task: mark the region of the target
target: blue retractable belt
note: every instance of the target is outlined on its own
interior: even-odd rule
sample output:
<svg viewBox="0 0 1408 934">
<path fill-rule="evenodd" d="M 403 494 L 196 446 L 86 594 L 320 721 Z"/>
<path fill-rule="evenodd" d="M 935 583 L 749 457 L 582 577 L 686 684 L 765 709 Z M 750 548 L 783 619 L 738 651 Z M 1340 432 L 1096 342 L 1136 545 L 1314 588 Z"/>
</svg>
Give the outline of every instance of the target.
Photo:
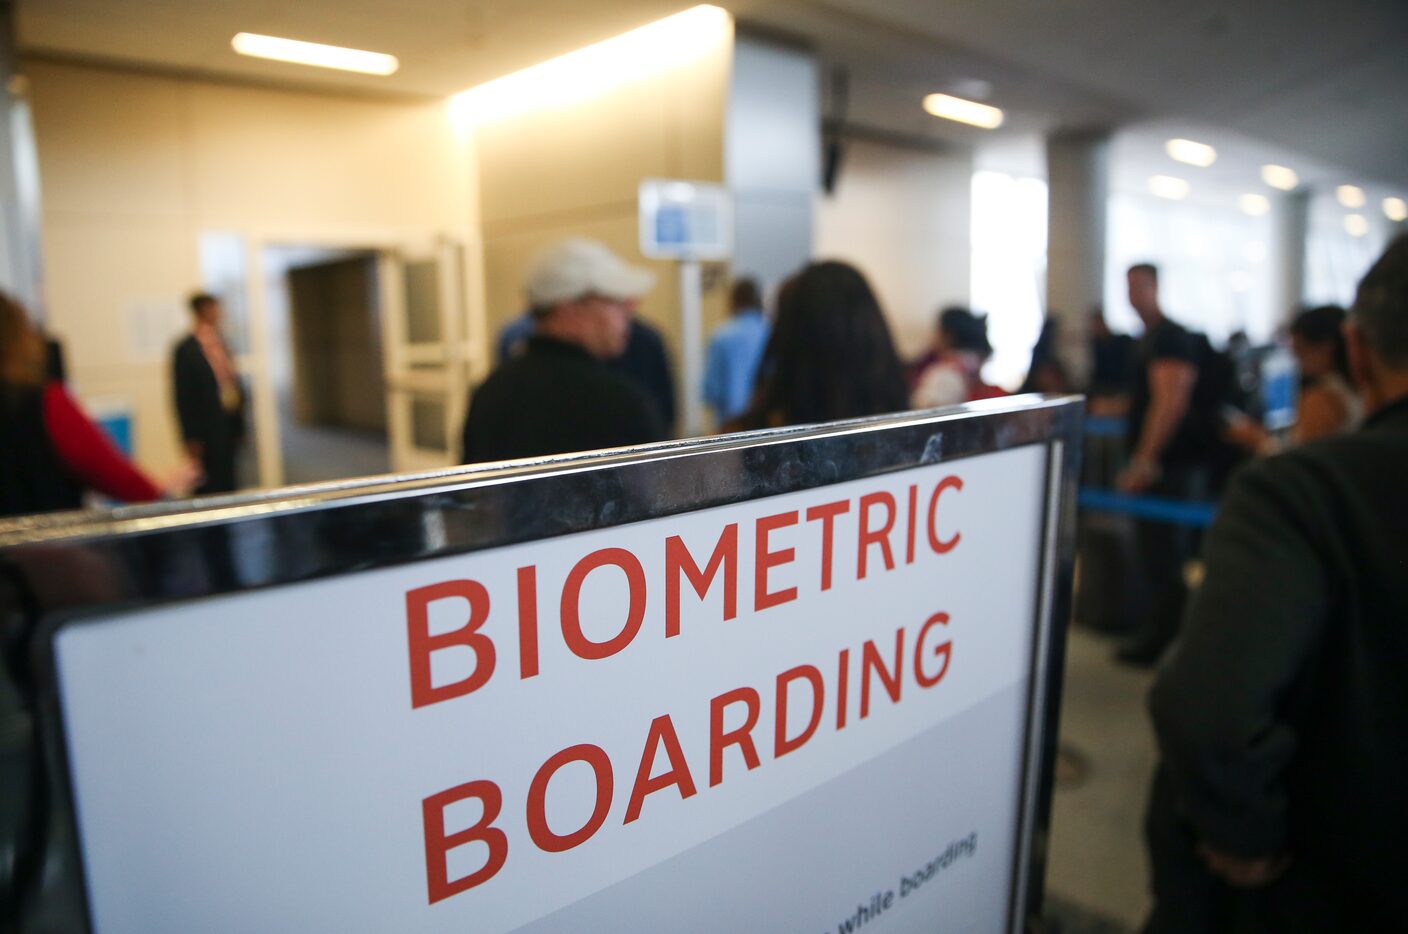
<svg viewBox="0 0 1408 934">
<path fill-rule="evenodd" d="M 1084 488 L 1079 491 L 1078 505 L 1083 510 L 1122 513 L 1139 518 L 1201 528 L 1211 525 L 1216 512 L 1215 504 L 1177 500 L 1161 497 L 1125 494 L 1102 489 Z"/>
<path fill-rule="evenodd" d="M 1084 420 L 1084 434 L 1088 437 L 1113 437 L 1122 438 L 1126 435 L 1127 427 L 1127 420 L 1122 416 L 1095 416 L 1087 415 Z"/>
</svg>

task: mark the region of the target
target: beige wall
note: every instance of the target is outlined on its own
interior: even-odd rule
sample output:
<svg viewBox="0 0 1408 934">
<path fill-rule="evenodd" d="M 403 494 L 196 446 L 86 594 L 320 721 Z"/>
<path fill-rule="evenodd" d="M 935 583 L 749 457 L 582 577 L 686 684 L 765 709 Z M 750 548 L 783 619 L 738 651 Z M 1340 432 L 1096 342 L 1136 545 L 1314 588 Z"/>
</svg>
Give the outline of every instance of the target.
<svg viewBox="0 0 1408 934">
<path fill-rule="evenodd" d="M 484 251 L 486 309 L 490 335 L 524 309 L 521 282 L 534 256 L 554 241 L 572 234 L 599 238 L 632 262 L 645 263 L 638 246 L 637 189 L 641 180 L 652 177 L 723 181 L 723 138 L 732 42 L 723 40 L 716 48 L 666 73 L 617 88 L 603 96 L 568 108 L 535 111 L 475 129 L 473 146 L 478 159 Z M 680 345 L 678 288 L 673 263 L 655 262 L 659 282 L 642 304 L 641 316 L 659 327 L 667 338 L 678 380 Z M 705 334 L 725 315 L 722 276 L 705 298 Z"/>
<path fill-rule="evenodd" d="M 815 225 L 815 255 L 820 259 L 834 258 L 852 262 L 866 274 L 888 317 L 901 355 L 907 358 L 919 354 L 931 340 L 936 312 L 944 304 L 969 302 L 971 253 L 970 226 L 972 158 L 965 154 L 951 154 L 855 140 L 847 146 L 836 192 L 818 198 Z"/>
<path fill-rule="evenodd" d="M 134 410 L 138 461 L 157 470 L 173 464 L 178 446 L 168 389 L 167 351 L 184 324 L 179 304 L 200 282 L 199 237 L 203 231 L 218 230 L 298 243 L 367 241 L 364 245 L 450 233 L 470 246 L 470 337 L 482 335 L 473 158 L 467 143 L 453 132 L 443 102 L 392 102 L 225 84 L 184 78 L 34 61 L 28 63 L 43 194 L 43 241 L 48 322 L 67 347 L 72 381 L 85 401 L 119 401 Z"/>
</svg>

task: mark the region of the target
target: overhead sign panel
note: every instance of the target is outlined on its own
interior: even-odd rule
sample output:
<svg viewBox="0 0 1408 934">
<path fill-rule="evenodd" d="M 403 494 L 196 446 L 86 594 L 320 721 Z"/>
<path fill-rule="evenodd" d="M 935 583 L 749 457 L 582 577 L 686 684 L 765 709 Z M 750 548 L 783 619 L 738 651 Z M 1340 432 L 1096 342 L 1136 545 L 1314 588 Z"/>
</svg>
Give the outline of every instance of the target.
<svg viewBox="0 0 1408 934">
<path fill-rule="evenodd" d="M 677 180 L 647 179 L 640 184 L 638 201 L 641 251 L 646 257 L 654 259 L 698 260 L 724 260 L 732 253 L 732 199 L 727 189 L 721 185 Z"/>
</svg>

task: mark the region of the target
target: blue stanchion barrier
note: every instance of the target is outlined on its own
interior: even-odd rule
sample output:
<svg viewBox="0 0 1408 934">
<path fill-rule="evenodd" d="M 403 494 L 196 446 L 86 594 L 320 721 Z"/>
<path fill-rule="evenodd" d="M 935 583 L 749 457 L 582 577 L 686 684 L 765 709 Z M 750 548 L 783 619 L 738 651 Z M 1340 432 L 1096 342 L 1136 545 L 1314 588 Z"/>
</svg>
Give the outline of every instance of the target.
<svg viewBox="0 0 1408 934">
<path fill-rule="evenodd" d="M 1084 421 L 1084 434 L 1088 437 L 1110 437 L 1123 438 L 1126 433 L 1126 419 L 1121 416 L 1095 416 L 1087 415 Z"/>
<path fill-rule="evenodd" d="M 1125 494 L 1102 489 L 1084 488 L 1079 491 L 1078 504 L 1081 509 L 1095 511 L 1123 513 L 1139 518 L 1201 528 L 1211 525 L 1216 512 L 1215 504 L 1177 500 L 1161 497 Z"/>
</svg>

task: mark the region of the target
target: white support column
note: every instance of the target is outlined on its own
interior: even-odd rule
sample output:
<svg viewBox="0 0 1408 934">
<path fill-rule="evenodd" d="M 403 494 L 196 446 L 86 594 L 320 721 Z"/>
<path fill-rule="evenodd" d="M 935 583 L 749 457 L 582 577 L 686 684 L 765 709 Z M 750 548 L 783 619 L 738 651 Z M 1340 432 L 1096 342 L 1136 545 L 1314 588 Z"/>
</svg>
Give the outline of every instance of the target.
<svg viewBox="0 0 1408 934">
<path fill-rule="evenodd" d="M 24 96 L 26 85 L 22 76 L 17 73 L 14 27 L 14 2 L 0 0 L 0 288 L 17 297 L 37 321 L 43 321 L 40 246 L 40 199 L 38 167 L 29 106 Z"/>
<path fill-rule="evenodd" d="M 1306 263 L 1309 210 L 1311 194 L 1308 189 L 1299 188 L 1273 200 L 1272 266 L 1273 270 L 1273 309 L 1277 323 L 1288 323 L 1305 300 Z"/>
<path fill-rule="evenodd" d="M 1089 311 L 1103 301 L 1108 181 L 1108 131 L 1104 129 L 1058 130 L 1047 138 L 1048 192 L 1047 313 L 1057 316 L 1060 328 L 1060 356 L 1077 385 L 1083 384 L 1090 370 Z"/>
<path fill-rule="evenodd" d="M 683 424 L 685 437 L 695 437 L 704 433 L 704 413 L 702 395 L 704 341 L 702 308 L 703 292 L 701 263 L 692 259 L 679 262 L 679 291 L 681 314 L 683 393 Z"/>
</svg>

